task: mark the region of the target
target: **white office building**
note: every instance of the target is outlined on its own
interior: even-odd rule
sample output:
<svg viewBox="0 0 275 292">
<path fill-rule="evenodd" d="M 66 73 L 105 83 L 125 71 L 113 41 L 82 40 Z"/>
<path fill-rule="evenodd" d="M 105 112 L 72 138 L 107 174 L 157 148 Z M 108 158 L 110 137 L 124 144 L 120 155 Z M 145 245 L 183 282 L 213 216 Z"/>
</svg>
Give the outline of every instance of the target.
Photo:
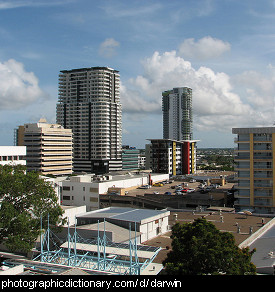
<svg viewBox="0 0 275 292">
<path fill-rule="evenodd" d="M 0 146 L 0 165 L 4 165 L 8 164 L 15 165 L 21 164 L 19 165 L 26 165 L 26 147 L 24 146 Z"/>
<path fill-rule="evenodd" d="M 57 122 L 65 128 L 72 129 L 74 137 L 74 153 L 73 168 L 74 172 L 81 172 L 101 174 L 122 169 L 121 149 L 122 147 L 122 120 L 121 116 L 122 112 L 120 100 L 120 76 L 118 71 L 107 67 L 92 67 L 90 68 L 85 68 L 61 71 L 59 77 L 59 98 L 57 106 Z"/>
<path fill-rule="evenodd" d="M 64 180 L 60 181 L 61 193 L 60 191 L 61 199 L 61 204 L 67 206 L 81 206 L 85 205 L 87 207 L 87 211 L 95 210 L 100 208 L 100 203 L 99 196 L 106 194 L 114 193 L 118 195 L 126 195 L 128 190 L 134 189 L 140 186 L 161 181 L 168 180 L 169 178 L 169 174 L 153 174 L 149 173 L 132 174 L 131 173 L 124 175 L 100 175 L 100 176 L 92 174 L 81 175 L 73 176 L 69 177 Z"/>
</svg>

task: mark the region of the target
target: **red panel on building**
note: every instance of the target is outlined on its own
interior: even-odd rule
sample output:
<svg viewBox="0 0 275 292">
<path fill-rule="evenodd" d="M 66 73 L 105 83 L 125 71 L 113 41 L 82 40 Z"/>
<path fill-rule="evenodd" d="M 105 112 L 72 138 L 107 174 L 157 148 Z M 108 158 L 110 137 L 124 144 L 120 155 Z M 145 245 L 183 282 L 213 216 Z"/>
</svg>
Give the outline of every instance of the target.
<svg viewBox="0 0 275 292">
<path fill-rule="evenodd" d="M 182 146 L 182 168 L 183 174 L 190 174 L 190 146 L 190 142 L 184 142 L 184 144 Z"/>
</svg>

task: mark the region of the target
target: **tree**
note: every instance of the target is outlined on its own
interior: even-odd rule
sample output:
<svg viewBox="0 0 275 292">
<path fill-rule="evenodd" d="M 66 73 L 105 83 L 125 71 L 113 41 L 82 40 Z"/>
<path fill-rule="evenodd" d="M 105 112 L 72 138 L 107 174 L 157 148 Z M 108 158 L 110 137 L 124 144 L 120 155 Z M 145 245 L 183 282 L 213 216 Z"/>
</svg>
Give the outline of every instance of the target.
<svg viewBox="0 0 275 292">
<path fill-rule="evenodd" d="M 180 224 L 176 223 L 172 229 L 172 251 L 169 252 L 163 263 L 165 267 L 165 273 L 173 275 L 192 275 L 215 274 L 240 275 L 251 274 L 256 274 L 256 266 L 251 262 L 251 258 L 255 250 L 251 251 L 247 248 L 240 249 L 235 243 L 235 238 L 230 232 L 222 232 L 217 229 L 214 224 L 208 221 L 204 218 L 200 218 L 191 223 Z"/>
<path fill-rule="evenodd" d="M 64 219 L 60 219 L 63 211 L 58 203 L 58 199 L 54 190 L 50 183 L 39 177 L 39 174 L 35 172 L 26 172 L 25 166 L 19 165 L 15 166 L 5 165 L 0 167 L 0 200 L 2 200 L 0 204 L 0 243 L 4 243 L 10 251 L 22 251 L 26 252 L 30 250 L 40 233 L 41 218 L 45 225 L 49 214 L 50 224 L 56 226 L 64 223 Z"/>
</svg>

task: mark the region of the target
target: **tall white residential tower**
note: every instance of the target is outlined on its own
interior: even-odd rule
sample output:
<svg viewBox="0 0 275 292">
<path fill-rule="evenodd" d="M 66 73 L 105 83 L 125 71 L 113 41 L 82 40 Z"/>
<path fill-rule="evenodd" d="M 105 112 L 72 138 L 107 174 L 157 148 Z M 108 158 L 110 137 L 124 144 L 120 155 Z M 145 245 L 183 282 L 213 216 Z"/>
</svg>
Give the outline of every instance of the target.
<svg viewBox="0 0 275 292">
<path fill-rule="evenodd" d="M 74 172 L 101 173 L 105 173 L 122 169 L 121 151 L 122 143 L 122 120 L 121 116 L 122 112 L 120 101 L 120 76 L 118 71 L 107 67 L 93 67 L 89 68 L 85 68 L 61 71 L 59 77 L 59 98 L 57 106 L 57 123 L 61 124 L 64 128 L 71 128 L 74 136 L 73 168 Z"/>
<path fill-rule="evenodd" d="M 162 100 L 163 122 L 163 139 L 170 139 L 179 141 L 184 140 L 193 140 L 192 111 L 192 89 L 187 87 L 179 87 L 177 88 L 173 88 L 173 90 L 164 91 L 162 94 Z"/>
</svg>

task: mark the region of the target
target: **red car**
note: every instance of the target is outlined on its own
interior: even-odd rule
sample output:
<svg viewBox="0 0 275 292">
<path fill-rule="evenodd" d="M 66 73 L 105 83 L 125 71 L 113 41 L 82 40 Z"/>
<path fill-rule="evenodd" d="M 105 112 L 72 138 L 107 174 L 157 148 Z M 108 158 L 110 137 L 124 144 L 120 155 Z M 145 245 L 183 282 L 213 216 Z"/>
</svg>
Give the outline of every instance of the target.
<svg viewBox="0 0 275 292">
<path fill-rule="evenodd" d="M 180 191 L 186 193 L 188 192 L 188 188 L 185 188 Z"/>
</svg>

